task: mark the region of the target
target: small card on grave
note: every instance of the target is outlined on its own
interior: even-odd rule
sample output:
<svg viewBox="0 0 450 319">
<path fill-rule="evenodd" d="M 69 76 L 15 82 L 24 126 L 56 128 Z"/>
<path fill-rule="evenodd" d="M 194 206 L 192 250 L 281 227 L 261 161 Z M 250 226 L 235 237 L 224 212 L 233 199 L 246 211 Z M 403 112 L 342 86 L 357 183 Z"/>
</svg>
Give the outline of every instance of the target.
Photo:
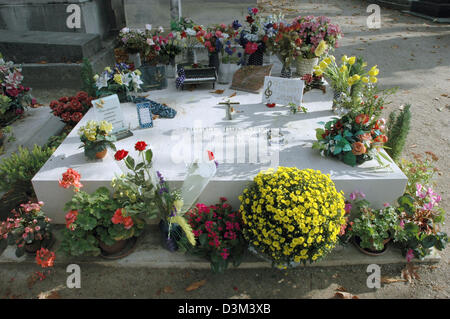
<svg viewBox="0 0 450 319">
<path fill-rule="evenodd" d="M 302 104 L 304 81 L 299 78 L 285 78 L 277 77 L 267 76 L 265 77 L 262 101 L 263 104 L 272 103 L 287 105 L 290 103 L 293 103 L 298 106 Z"/>
<path fill-rule="evenodd" d="M 252 65 L 244 66 L 237 70 L 233 76 L 232 84 L 230 89 L 240 90 L 252 93 L 258 93 L 263 86 L 265 77 L 271 74 L 271 70 L 273 66 L 272 64 L 268 65 L 260 66 Z"/>
<path fill-rule="evenodd" d="M 109 122 L 113 125 L 112 135 L 116 135 L 118 139 L 124 138 L 133 135 L 128 129 L 126 125 L 118 96 L 116 94 L 104 97 L 91 101 L 94 108 L 94 113 L 97 121 L 101 121 L 104 120 Z"/>
<path fill-rule="evenodd" d="M 137 106 L 137 110 L 139 123 L 141 128 L 149 128 L 153 127 L 153 120 L 149 102 L 145 102 L 147 103 L 138 103 Z"/>
</svg>

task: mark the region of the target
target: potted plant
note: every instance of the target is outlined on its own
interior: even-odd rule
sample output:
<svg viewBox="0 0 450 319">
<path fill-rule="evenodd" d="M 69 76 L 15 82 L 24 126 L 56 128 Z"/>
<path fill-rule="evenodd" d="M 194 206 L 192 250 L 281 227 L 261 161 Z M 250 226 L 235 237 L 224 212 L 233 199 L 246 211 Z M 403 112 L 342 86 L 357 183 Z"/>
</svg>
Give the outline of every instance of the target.
<svg viewBox="0 0 450 319">
<path fill-rule="evenodd" d="M 1 53 L 0 54 L 0 126 L 6 126 L 22 115 L 27 107 L 37 104 L 36 99 L 33 98 L 30 93 L 31 89 L 22 85 L 24 78 L 21 66 L 16 64 L 12 61 L 5 61 Z"/>
<path fill-rule="evenodd" d="M 113 128 L 111 123 L 104 121 L 98 122 L 91 120 L 84 126 L 80 127 L 79 131 L 80 137 L 81 142 L 84 143 L 79 147 L 84 149 L 84 153 L 87 158 L 92 160 L 96 158 L 97 159 L 101 159 L 106 156 L 108 147 L 115 151 L 116 149 L 114 143 L 117 139 L 113 136 L 109 135 Z"/>
<path fill-rule="evenodd" d="M 80 181 L 81 177 L 79 173 L 72 169 L 68 169 L 63 175 L 60 186 L 66 188 L 74 187 L 75 194 L 72 198 L 65 206 L 65 210 L 69 212 L 65 215 L 66 223 L 66 227 L 64 231 L 61 246 L 62 251 L 69 255 L 76 256 L 87 255 L 102 256 L 110 258 L 115 258 L 122 257 L 130 253 L 136 242 L 135 237 L 141 234 L 145 224 L 143 220 L 130 215 L 121 207 L 121 203 L 115 200 L 111 195 L 109 190 L 105 187 L 101 187 L 91 194 L 80 190 L 83 186 Z"/>
<path fill-rule="evenodd" d="M 311 16 L 301 17 L 299 16 L 294 19 L 291 25 L 299 35 L 300 46 L 294 53 L 296 57 L 295 59 L 297 71 L 297 75 L 301 77 L 307 74 L 312 74 L 314 65 L 317 65 L 319 57 L 336 47 L 337 47 L 337 41 L 342 35 L 341 31 L 338 25 L 331 24 L 331 22 L 329 18 L 323 16 L 317 17 Z"/>
<path fill-rule="evenodd" d="M 263 58 L 266 47 L 264 42 L 262 41 L 263 31 L 260 17 L 256 14 L 258 14 L 258 8 L 248 8 L 248 14 L 246 17 L 245 26 L 242 27 L 239 33 L 239 36 L 236 40 L 241 46 L 244 50 L 245 54 L 245 65 L 263 65 Z"/>
<path fill-rule="evenodd" d="M 154 36 L 154 41 L 159 44 L 160 48 L 159 54 L 158 58 L 160 63 L 166 66 L 166 76 L 169 78 L 175 78 L 175 60 L 176 56 L 182 52 L 182 40 L 180 32 L 174 31 L 176 32 L 171 32 L 165 37 L 160 37 Z"/>
<path fill-rule="evenodd" d="M 222 64 L 219 70 L 218 78 L 218 82 L 222 84 L 227 84 L 231 82 L 234 74 L 239 68 L 239 56 L 235 56 L 236 48 L 231 48 L 231 41 L 227 40 L 225 43 L 225 47 L 223 51 L 222 60 L 221 59 Z"/>
<path fill-rule="evenodd" d="M 249 249 L 271 262 L 275 266 L 282 268 L 297 266 L 308 261 L 312 263 L 322 258 L 333 249 L 337 242 L 341 227 L 345 222 L 345 205 L 343 196 L 336 188 L 329 176 L 317 171 L 310 169 L 301 170 L 294 167 L 278 167 L 277 170 L 270 169 L 259 173 L 239 197 L 241 203 L 240 210 L 243 222 L 243 234 L 249 245 Z"/>
<path fill-rule="evenodd" d="M 44 204 L 43 202 L 34 203 L 29 202 L 26 204 L 21 204 L 18 210 L 12 210 L 13 217 L 7 218 L 7 220 L 0 225 L 0 241 L 5 240 L 10 245 L 14 245 L 17 247 L 15 253 L 17 257 L 21 257 L 26 252 L 34 255 L 40 248 L 49 248 L 53 243 L 53 235 L 51 231 L 51 219 L 47 217 L 41 209 Z"/>
<path fill-rule="evenodd" d="M 196 246 L 188 249 L 189 253 L 208 258 L 210 261 L 212 271 L 216 273 L 223 273 L 231 262 L 236 267 L 240 265 L 245 254 L 247 246 L 242 233 L 242 218 L 240 213 L 233 210 L 231 206 L 227 203 L 227 199 L 221 196 L 220 202 L 215 205 L 207 206 L 204 204 L 197 204 L 196 207 L 187 212 L 186 216 L 195 236 Z"/>
<path fill-rule="evenodd" d="M 51 100 L 50 107 L 54 116 L 60 117 L 63 122 L 73 127 L 78 124 L 78 123 L 92 106 L 91 102 L 94 98 L 89 96 L 87 92 L 81 91 L 74 96 L 68 97 L 62 97 L 57 100 Z"/>
<path fill-rule="evenodd" d="M 350 199 L 352 202 L 352 216 L 348 229 L 348 233 L 352 238 L 355 245 L 364 253 L 368 255 L 375 256 L 385 253 L 389 243 L 400 227 L 400 222 L 399 215 L 395 207 L 393 207 L 386 203 L 382 209 L 374 209 L 370 207 L 370 202 L 365 199 L 365 194 L 357 191 L 350 194 Z"/>
<path fill-rule="evenodd" d="M 162 176 L 158 171 L 155 175 L 152 162 L 153 154 L 151 150 L 144 141 L 138 141 L 135 145 L 135 149 L 138 153 L 139 158 L 143 161 L 138 162 L 128 154 L 127 150 L 120 150 L 116 152 L 115 157 L 117 161 L 123 161 L 129 171 L 122 176 L 114 179 L 112 183 L 114 190 L 114 199 L 131 215 L 144 213 L 143 219 L 148 220 L 157 217 L 161 219 L 159 225 L 161 232 L 164 246 L 172 252 L 178 249 L 177 241 L 182 238 L 183 233 L 188 234 L 188 238 L 193 238 L 191 234 L 192 231 L 183 216 L 181 209 L 183 205 L 183 201 L 178 191 L 170 191 L 169 187 Z M 196 242 L 191 240 L 191 245 Z"/>
<path fill-rule="evenodd" d="M 196 26 L 192 19 L 185 17 L 181 17 L 177 20 L 171 21 L 171 31 L 178 31 L 180 34 L 183 50 L 185 53 L 185 57 L 183 62 L 190 64 L 197 63 L 197 58 L 195 48 L 198 42 L 196 38 L 197 31 L 193 29 L 196 27 L 198 28 L 201 26 Z"/>
<path fill-rule="evenodd" d="M 349 58 L 345 55 L 341 58 L 342 64 L 338 65 L 334 56 L 330 55 L 322 59 L 320 63 L 314 67 L 314 74 L 317 76 L 323 76 L 329 80 L 334 92 L 332 109 L 335 113 L 340 114 L 353 107 L 353 104 L 357 104 L 361 102 L 360 96 L 363 90 L 363 86 L 372 85 L 377 82 L 377 76 L 379 73 L 377 66 L 373 66 L 369 71 L 366 71 L 367 63 L 360 57 L 357 58 L 353 56 Z"/>
<path fill-rule="evenodd" d="M 139 29 L 131 29 L 127 27 L 123 27 L 120 31 L 118 36 L 116 40 L 116 48 L 120 48 L 124 50 L 128 54 L 128 58 L 129 62 L 133 64 L 135 68 L 139 68 L 141 65 L 141 57 L 140 55 L 142 51 L 143 53 L 145 40 L 146 40 L 144 31 Z M 151 31 L 151 25 L 146 25 L 146 29 L 150 28 Z"/>
<path fill-rule="evenodd" d="M 129 96 L 129 92 L 137 92 L 141 89 L 141 85 L 143 82 L 140 77 L 141 73 L 139 70 L 132 70 L 131 66 L 124 63 L 116 64 L 114 68 L 108 67 L 100 74 L 96 74 L 94 77 L 97 93 L 97 97 L 102 97 L 117 94 L 119 98 L 120 102 L 127 102 L 131 100 Z"/>
<path fill-rule="evenodd" d="M 446 246 L 448 242 L 448 235 L 442 230 L 441 226 L 444 222 L 445 218 L 445 211 L 439 206 L 442 200 L 441 196 L 434 191 L 431 182 L 434 174 L 437 170 L 434 166 L 434 162 L 439 159 L 434 153 L 426 151 L 425 156 L 418 154 L 414 154 L 414 160 L 410 161 L 403 159 L 399 166 L 408 178 L 408 184 L 404 195 L 400 197 L 397 201 L 399 205 L 398 209 L 401 228 L 394 238 L 395 240 L 409 260 L 413 257 L 422 259 L 431 253 L 432 248 L 439 250 L 443 250 Z"/>
</svg>

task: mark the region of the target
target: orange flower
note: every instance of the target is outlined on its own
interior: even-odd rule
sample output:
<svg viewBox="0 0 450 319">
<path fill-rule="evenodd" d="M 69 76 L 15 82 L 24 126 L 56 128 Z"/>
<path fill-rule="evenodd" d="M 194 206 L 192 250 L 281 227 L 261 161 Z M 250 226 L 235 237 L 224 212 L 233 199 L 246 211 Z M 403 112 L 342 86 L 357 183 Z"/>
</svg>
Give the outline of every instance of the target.
<svg viewBox="0 0 450 319">
<path fill-rule="evenodd" d="M 366 124 L 369 120 L 369 116 L 365 114 L 361 114 L 357 116 L 356 115 L 355 122 L 358 124 Z"/>
<path fill-rule="evenodd" d="M 365 153 L 366 153 L 366 148 L 364 144 L 360 142 L 356 142 L 352 144 L 352 153 L 355 155 L 361 155 Z"/>
<path fill-rule="evenodd" d="M 367 141 L 371 141 L 372 139 L 372 137 L 370 133 L 365 133 L 358 136 L 358 137 L 361 142 Z"/>
<path fill-rule="evenodd" d="M 384 135 L 378 135 L 374 140 L 375 142 L 380 143 L 386 143 L 388 141 L 388 137 Z"/>
</svg>

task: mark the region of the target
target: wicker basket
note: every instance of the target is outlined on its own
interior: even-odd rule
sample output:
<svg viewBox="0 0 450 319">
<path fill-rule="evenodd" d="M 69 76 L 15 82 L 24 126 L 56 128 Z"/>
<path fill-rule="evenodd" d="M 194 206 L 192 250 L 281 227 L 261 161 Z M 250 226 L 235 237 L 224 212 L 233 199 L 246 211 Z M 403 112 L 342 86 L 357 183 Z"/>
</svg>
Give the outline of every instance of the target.
<svg viewBox="0 0 450 319">
<path fill-rule="evenodd" d="M 307 74 L 312 74 L 313 72 L 313 67 L 318 64 L 318 60 L 320 60 L 316 57 L 317 58 L 306 59 L 301 57 L 297 57 L 295 61 L 296 65 L 296 75 L 300 77 L 301 77 Z"/>
</svg>

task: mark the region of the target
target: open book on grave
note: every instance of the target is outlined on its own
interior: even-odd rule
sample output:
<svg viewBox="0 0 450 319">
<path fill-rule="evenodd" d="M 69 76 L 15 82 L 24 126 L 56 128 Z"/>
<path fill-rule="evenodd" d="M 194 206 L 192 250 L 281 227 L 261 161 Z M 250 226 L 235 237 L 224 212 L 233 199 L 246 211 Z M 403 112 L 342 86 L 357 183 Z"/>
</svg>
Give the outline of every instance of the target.
<svg viewBox="0 0 450 319">
<path fill-rule="evenodd" d="M 109 96 L 104 97 L 91 101 L 94 108 L 94 113 L 96 120 L 100 122 L 104 120 L 110 122 L 113 127 L 111 134 L 115 136 L 117 140 L 123 139 L 133 135 L 133 134 L 126 125 L 120 103 L 117 93 Z"/>
</svg>

